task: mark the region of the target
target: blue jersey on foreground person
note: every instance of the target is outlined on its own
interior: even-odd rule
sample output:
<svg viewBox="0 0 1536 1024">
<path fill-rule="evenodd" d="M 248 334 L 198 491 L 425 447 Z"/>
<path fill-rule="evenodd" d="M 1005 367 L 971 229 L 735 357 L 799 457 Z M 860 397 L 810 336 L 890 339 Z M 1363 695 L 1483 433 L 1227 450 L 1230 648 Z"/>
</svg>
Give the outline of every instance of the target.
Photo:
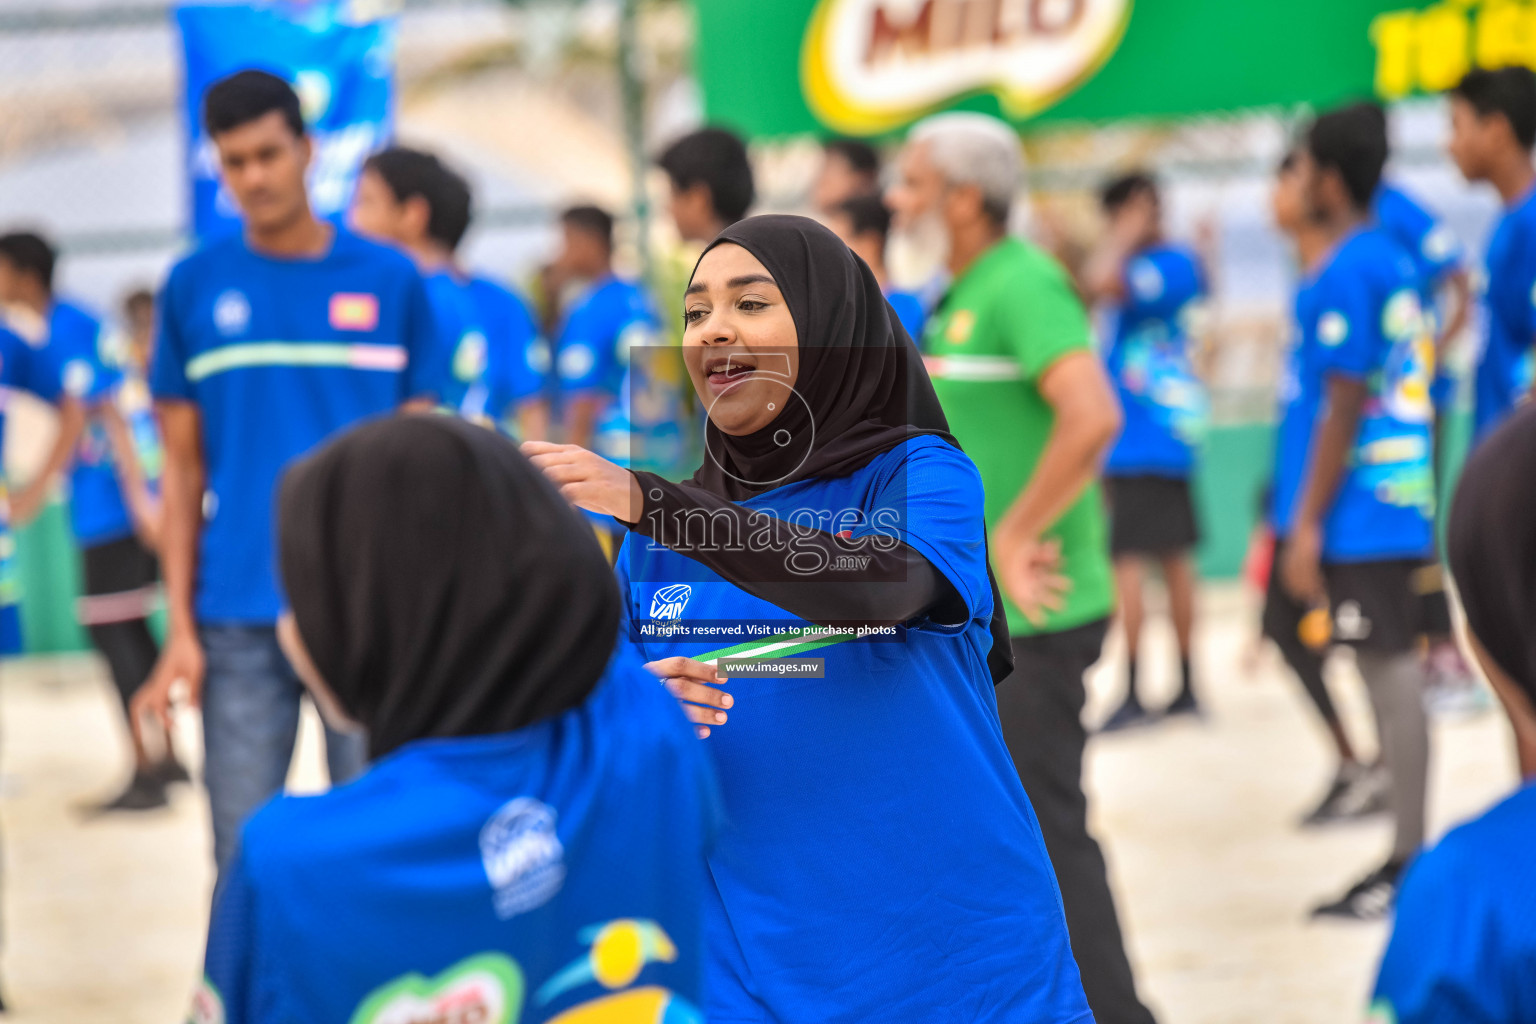
<svg viewBox="0 0 1536 1024">
<path fill-rule="evenodd" d="M 1061 900 L 1040 831 L 1003 739 L 993 686 L 1012 670 L 1005 625 L 988 569 L 980 475 L 952 438 L 917 351 L 894 326 L 874 275 L 831 231 L 805 218 L 766 215 L 727 228 L 700 260 L 685 298 L 684 361 L 709 414 L 704 464 L 687 484 L 645 472 L 625 473 L 588 452 L 560 445 L 526 445 L 541 466 L 594 509 L 634 520 L 617 562 L 629 629 L 648 657 L 665 660 L 668 686 L 689 702 L 715 756 L 727 824 L 713 852 L 706 910 L 706 1018 L 719 1024 L 939 1020 L 1079 1024 L 1092 1020 L 1070 947 Z"/>
<path fill-rule="evenodd" d="M 1191 472 L 1194 448 L 1203 440 L 1208 418 L 1208 403 L 1204 387 L 1191 368 L 1189 322 L 1193 307 L 1206 293 L 1204 276 L 1195 253 L 1184 247 L 1161 242 L 1139 252 L 1125 262 L 1124 300 L 1117 310 L 1114 340 L 1107 359 L 1124 414 L 1124 429 L 1108 456 L 1105 471 L 1107 475 L 1187 478 Z"/>
<path fill-rule="evenodd" d="M 407 257 L 336 227 L 328 253 L 316 259 L 280 259 L 254 252 L 241 236 L 230 236 L 204 246 L 174 267 L 161 297 L 161 322 L 150 378 L 155 399 L 195 402 L 202 417 L 208 494 L 197 562 L 196 613 L 199 623 L 272 623 L 281 607 L 272 554 L 271 492 L 283 467 L 340 429 L 365 418 L 390 413 L 412 397 L 438 394 L 445 383 L 435 322 L 421 278 Z"/>
<path fill-rule="evenodd" d="M 920 296 L 914 293 L 900 290 L 890 290 L 884 295 L 910 338 L 916 343 L 921 340 L 927 316 L 927 310 Z"/>
<path fill-rule="evenodd" d="M 1438 336 L 1440 329 L 1438 302 L 1440 288 L 1450 276 L 1463 268 L 1466 254 L 1454 233 L 1406 192 L 1392 185 L 1382 184 L 1377 189 L 1372 201 L 1371 212 L 1378 226 L 1394 240 L 1413 260 L 1418 278 L 1423 309 L 1432 317 L 1432 332 Z M 1433 403 L 1437 411 L 1446 409 L 1455 395 L 1455 380 L 1446 365 L 1437 365 L 1432 391 Z"/>
<path fill-rule="evenodd" d="M 133 523 L 123 497 L 109 437 L 98 416 L 89 416 L 78 446 L 70 473 L 70 519 L 73 536 L 80 546 L 89 547 L 132 535 Z M 56 301 L 49 313 L 46 358 L 56 363 L 63 390 L 88 408 L 113 400 L 124 379 L 115 354 L 106 350 L 110 343 L 101 321 L 86 309 L 66 301 Z"/>
<path fill-rule="evenodd" d="M 1324 524 L 1323 560 L 1334 564 L 1421 557 L 1430 551 L 1434 496 L 1430 459 L 1430 432 L 1433 415 L 1429 393 L 1434 344 L 1421 306 L 1415 272 L 1409 257 L 1382 231 L 1366 227 L 1345 238 L 1324 265 L 1298 291 L 1295 314 L 1298 335 L 1289 354 L 1280 389 L 1282 412 L 1277 439 L 1271 521 L 1280 537 L 1288 536 L 1307 468 L 1313 433 L 1320 415 L 1328 377 L 1335 374 L 1366 381 L 1370 387 L 1349 466 Z"/>
<path fill-rule="evenodd" d="M 708 759 L 673 700 L 618 637 L 619 596 L 606 561 L 584 523 L 503 436 L 449 417 L 409 416 L 380 420 L 348 433 L 289 471 L 280 492 L 279 554 L 293 610 L 282 626 L 285 644 L 322 708 L 367 727 L 374 763 L 362 776 L 321 796 L 277 797 L 250 817 L 218 895 L 193 1019 L 240 1024 L 397 1024 L 427 1020 L 572 1024 L 622 1020 L 701 1024 L 703 860 L 719 814 Z M 455 496 L 451 515 L 444 515 L 443 494 Z"/>
<path fill-rule="evenodd" d="M 1536 188 L 1509 206 L 1501 216 L 1487 246 L 1485 291 L 1483 297 L 1484 335 L 1475 374 L 1474 440 L 1479 440 L 1505 419 L 1516 406 L 1527 399 L 1536 383 Z"/>
</svg>

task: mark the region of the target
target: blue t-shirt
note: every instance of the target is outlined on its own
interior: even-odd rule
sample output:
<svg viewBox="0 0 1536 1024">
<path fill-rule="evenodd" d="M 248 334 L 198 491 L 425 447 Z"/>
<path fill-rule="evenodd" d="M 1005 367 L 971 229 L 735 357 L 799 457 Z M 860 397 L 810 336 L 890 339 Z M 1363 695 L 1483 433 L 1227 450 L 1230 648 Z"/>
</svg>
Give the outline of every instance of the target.
<svg viewBox="0 0 1536 1024">
<path fill-rule="evenodd" d="M 1373 198 L 1372 212 L 1377 224 L 1413 259 L 1420 284 L 1421 298 L 1425 311 L 1435 316 L 1433 331 L 1439 333 L 1438 294 L 1442 283 L 1454 272 L 1461 269 L 1465 260 L 1463 248 L 1453 232 L 1408 194 L 1393 186 L 1382 183 Z M 1436 410 L 1444 409 L 1455 395 L 1455 381 L 1447 366 L 1437 366 L 1432 395 Z"/>
<path fill-rule="evenodd" d="M 1536 188 L 1506 209 L 1497 224 L 1488 245 L 1486 283 L 1484 296 L 1484 334 L 1475 377 L 1474 438 L 1479 439 L 1496 426 L 1529 394 L 1536 377 L 1536 245 Z"/>
<path fill-rule="evenodd" d="M 1452 831 L 1411 865 L 1397 899 L 1395 925 L 1378 974 L 1373 1003 L 1372 1024 L 1526 1024 L 1536 1020 L 1536 856 L 1536 785 L 1527 785 L 1479 818 Z"/>
<path fill-rule="evenodd" d="M 905 541 L 945 575 L 966 605 L 967 619 L 947 625 L 923 619 L 892 628 L 892 636 L 795 641 L 809 624 L 728 582 L 689 557 L 631 533 L 617 561 L 631 625 L 647 657 L 779 657 L 811 651 L 825 662 L 824 678 L 738 679 L 728 684 L 736 705 L 706 741 L 717 763 L 728 828 L 711 858 L 706 1019 L 713 1021 L 949 1021 L 1060 1024 L 1091 1020 L 1068 940 L 1058 889 L 1038 826 L 1002 737 L 987 657 L 992 600 L 986 565 L 981 480 L 966 455 L 936 437 L 911 438 L 847 477 L 797 481 L 742 503 L 747 508 L 856 537 L 881 535 Z M 733 624 L 772 633 L 705 635 Z M 645 636 L 656 627 L 701 631 L 698 635 Z"/>
<path fill-rule="evenodd" d="M 885 297 L 911 339 L 916 343 L 922 338 L 927 311 L 920 297 L 914 293 L 897 290 L 885 292 Z"/>
<path fill-rule="evenodd" d="M 1296 303 L 1297 333 L 1281 383 L 1282 414 L 1278 430 L 1271 521 L 1278 537 L 1288 536 L 1310 462 L 1309 454 L 1322 414 L 1328 378 L 1335 375 L 1366 381 L 1368 394 L 1353 450 L 1324 524 L 1323 560 L 1334 564 L 1423 557 L 1430 549 L 1434 497 L 1429 438 L 1433 417 L 1429 393 L 1434 356 L 1430 324 L 1423 314 L 1412 260 L 1381 229 L 1363 228 L 1344 239 L 1315 277 L 1299 290 Z"/>
<path fill-rule="evenodd" d="M 716 829 L 718 806 L 707 755 L 670 697 L 623 642 L 602 681 L 582 706 L 510 734 L 413 742 L 386 756 L 355 781 L 319 796 L 279 796 L 251 816 L 217 901 L 193 1019 L 245 1024 L 280 1021 L 296 1024 L 397 1024 L 404 1021 L 569 1022 L 632 1020 L 701 1024 L 702 894 L 707 884 L 704 855 Z"/>
<path fill-rule="evenodd" d="M 481 319 L 486 325 L 487 349 L 483 388 L 483 404 L 468 412 L 482 414 L 493 420 L 503 420 L 518 404 L 541 396 L 545 389 L 549 363 L 548 347 L 528 306 L 516 293 L 489 278 L 475 277 L 468 282 L 469 291 Z"/>
<path fill-rule="evenodd" d="M 283 467 L 335 433 L 366 418 L 389 413 L 407 399 L 440 395 L 445 373 L 429 301 L 421 277 L 406 256 L 337 228 L 329 253 L 313 259 L 276 259 L 253 252 L 238 235 L 207 244 L 174 266 L 162 295 L 160 332 L 150 377 L 155 399 L 192 402 L 200 409 L 207 483 L 196 586 L 196 615 L 204 623 L 272 623 L 282 607 L 275 571 L 273 503 Z"/>
<path fill-rule="evenodd" d="M 4 450 L 6 418 L 4 397 L 14 391 L 27 391 L 46 402 L 57 403 L 62 391 L 57 364 L 6 327 L 0 324 L 0 451 Z M 22 642 L 17 606 L 21 595 L 15 552 L 15 539 L 9 526 L 7 488 L 0 480 L 0 655 L 16 654 L 21 650 Z"/>
<path fill-rule="evenodd" d="M 1189 321 L 1194 306 L 1206 294 L 1204 276 L 1195 253 L 1179 245 L 1157 244 L 1130 257 L 1124 269 L 1124 300 L 1117 310 L 1114 338 L 1107 360 L 1124 413 L 1124 427 L 1106 462 L 1106 474 L 1121 476 L 1148 475 L 1187 479 L 1192 467 L 1194 449 L 1203 438 L 1208 420 L 1206 391 L 1191 367 Z"/>
<path fill-rule="evenodd" d="M 64 391 L 84 405 L 88 419 L 77 448 L 70 473 L 70 512 L 72 532 L 78 544 L 87 547 L 120 539 L 132 534 L 132 522 L 122 495 L 109 436 L 96 409 L 115 398 L 115 393 L 123 378 L 117 356 L 109 350 L 111 341 L 100 320 L 83 308 L 65 301 L 57 301 L 49 313 L 47 355 L 57 366 Z"/>
</svg>

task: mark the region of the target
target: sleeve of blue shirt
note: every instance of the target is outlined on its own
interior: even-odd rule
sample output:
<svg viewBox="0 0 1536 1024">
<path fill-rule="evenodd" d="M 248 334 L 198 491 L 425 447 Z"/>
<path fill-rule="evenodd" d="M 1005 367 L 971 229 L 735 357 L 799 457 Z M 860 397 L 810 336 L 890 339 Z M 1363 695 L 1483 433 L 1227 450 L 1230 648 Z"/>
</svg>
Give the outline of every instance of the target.
<svg viewBox="0 0 1536 1024">
<path fill-rule="evenodd" d="M 45 350 L 35 349 L 18 336 L 7 331 L 7 343 L 0 374 L 0 382 L 15 388 L 28 391 L 45 401 L 54 403 L 58 401 L 62 392 L 60 369 L 56 361 L 47 354 Z"/>
<path fill-rule="evenodd" d="M 944 575 L 964 601 L 969 616 L 985 620 L 992 614 L 992 593 L 987 573 L 982 483 L 978 472 L 965 453 L 946 443 L 908 443 L 908 456 L 879 482 L 874 503 L 873 524 L 853 531 L 855 535 L 896 534 Z"/>
<path fill-rule="evenodd" d="M 527 306 L 516 295 L 509 295 L 503 305 L 504 313 L 503 322 L 496 326 L 503 336 L 499 339 L 500 358 L 496 364 L 497 374 L 491 385 L 491 408 L 501 413 L 528 399 L 540 395 L 544 388 L 544 378 L 529 364 L 528 353 L 530 348 L 541 343 L 537 327 Z"/>
<path fill-rule="evenodd" d="M 1479 866 L 1465 862 L 1451 845 L 1443 844 L 1417 860 L 1409 870 L 1397 900 L 1394 927 L 1379 970 L 1372 1007 L 1381 1019 L 1399 1024 L 1500 1024 L 1517 1019 L 1497 1012 L 1490 1003 L 1497 995 L 1489 990 L 1489 974 L 1486 969 L 1488 924 L 1476 910 L 1477 902 L 1464 899 L 1469 879 L 1475 878 Z"/>
<path fill-rule="evenodd" d="M 403 400 L 422 398 L 436 399 L 445 393 L 445 386 L 451 375 L 452 345 L 445 341 L 439 319 L 433 308 L 423 278 L 412 271 L 404 283 L 405 293 L 403 297 L 401 335 L 408 354 Z"/>
<path fill-rule="evenodd" d="M 103 357 L 101 346 L 106 327 L 98 323 L 94 334 L 75 352 L 57 351 L 59 362 L 58 371 L 60 382 L 66 393 L 87 405 L 95 406 L 111 396 L 122 380 L 121 368 L 111 364 Z M 53 350 L 55 346 L 50 344 L 49 349 Z"/>
<path fill-rule="evenodd" d="M 225 871 L 212 914 L 204 965 L 205 981 L 196 998 L 200 1000 L 217 1000 L 222 1009 L 222 1016 L 206 1018 L 222 1020 L 227 1024 L 256 1024 L 254 1009 L 256 946 L 254 892 L 246 871 L 244 858 L 237 855 Z"/>
<path fill-rule="evenodd" d="M 643 306 L 626 298 L 621 302 L 607 301 L 599 309 L 589 309 L 581 319 L 572 323 L 578 328 L 561 341 L 558 363 L 562 388 L 571 393 L 592 392 L 615 393 L 620 386 L 620 366 L 622 361 L 619 346 L 625 339 L 625 333 L 633 324 L 649 322 L 649 316 Z M 588 349 L 590 356 L 577 358 L 572 354 L 582 348 Z M 609 299 L 614 295 L 611 291 L 602 297 Z"/>
<path fill-rule="evenodd" d="M 195 400 L 194 390 L 186 374 L 186 363 L 188 356 L 180 325 L 181 312 L 181 295 L 184 289 L 179 269 L 172 272 L 159 297 L 157 335 L 150 367 L 149 380 L 151 392 L 156 399 Z"/>
<path fill-rule="evenodd" d="M 1319 283 L 1318 307 L 1321 311 L 1316 328 L 1318 343 L 1318 366 L 1323 376 L 1336 375 L 1357 380 L 1365 379 L 1378 365 L 1388 344 L 1382 332 L 1380 303 L 1375 301 L 1370 283 L 1357 264 L 1343 265 L 1336 263 Z"/>
<path fill-rule="evenodd" d="M 1523 315 L 1522 329 L 1527 346 L 1536 343 L 1536 218 L 1527 218 L 1520 223 L 1521 231 L 1515 243 L 1511 248 L 1511 265 L 1501 269 L 1514 279 L 1510 291 L 1523 297 L 1522 311 Z M 1490 267 L 1490 274 L 1497 272 Z"/>
</svg>

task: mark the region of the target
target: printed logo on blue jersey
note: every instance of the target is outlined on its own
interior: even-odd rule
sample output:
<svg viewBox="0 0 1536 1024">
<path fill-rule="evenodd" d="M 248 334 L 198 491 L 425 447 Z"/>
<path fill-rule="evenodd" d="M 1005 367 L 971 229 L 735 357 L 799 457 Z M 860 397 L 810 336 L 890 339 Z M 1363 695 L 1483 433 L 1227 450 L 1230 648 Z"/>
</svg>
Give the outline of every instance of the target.
<svg viewBox="0 0 1536 1024">
<path fill-rule="evenodd" d="M 556 834 L 556 812 L 547 805 L 532 797 L 519 797 L 507 803 L 490 818 L 482 829 L 479 841 L 484 868 L 494 891 L 494 907 L 499 917 L 506 919 L 530 910 L 548 901 L 560 888 L 566 873 L 563 857 L 563 847 Z"/>
<path fill-rule="evenodd" d="M 1145 302 L 1155 301 L 1163 294 L 1165 287 L 1163 275 L 1151 260 L 1137 259 L 1128 267 L 1127 275 L 1131 289 L 1139 299 Z"/>
<path fill-rule="evenodd" d="M 1321 316 L 1318 322 L 1317 333 L 1319 341 L 1327 347 L 1336 347 L 1345 341 L 1349 333 L 1349 323 L 1342 313 L 1335 311 L 1328 311 Z"/>
<path fill-rule="evenodd" d="M 456 378 L 463 382 L 470 383 L 480 380 L 486 370 L 488 354 L 488 346 L 484 334 L 476 330 L 472 330 L 463 335 L 455 352 L 453 362 L 453 371 Z"/>
<path fill-rule="evenodd" d="M 565 380 L 577 380 L 589 374 L 596 364 L 596 357 L 591 347 L 584 343 L 571 343 L 563 347 L 559 354 L 558 361 L 559 376 Z"/>
<path fill-rule="evenodd" d="M 691 586 L 687 584 L 676 584 L 659 589 L 653 596 L 650 607 L 650 615 L 651 619 L 668 620 L 679 619 L 691 595 Z"/>
<path fill-rule="evenodd" d="M 231 336 L 244 332 L 248 326 L 251 313 L 250 305 L 245 295 L 237 289 L 231 289 L 223 292 L 215 302 L 213 313 L 215 325 L 222 335 Z"/>
<path fill-rule="evenodd" d="M 73 359 L 66 363 L 62 375 L 62 383 L 64 391 L 73 398 L 80 399 L 89 395 L 95 380 L 95 372 L 89 362 L 83 359 Z"/>
</svg>

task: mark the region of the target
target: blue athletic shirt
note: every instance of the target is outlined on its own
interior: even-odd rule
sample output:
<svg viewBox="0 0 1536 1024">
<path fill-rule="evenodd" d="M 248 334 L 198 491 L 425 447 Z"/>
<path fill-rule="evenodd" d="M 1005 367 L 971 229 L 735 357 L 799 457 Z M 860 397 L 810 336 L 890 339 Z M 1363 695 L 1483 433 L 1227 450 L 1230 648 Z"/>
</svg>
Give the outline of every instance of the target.
<svg viewBox="0 0 1536 1024">
<path fill-rule="evenodd" d="M 914 293 L 898 290 L 885 292 L 885 297 L 911 339 L 916 343 L 921 339 L 927 315 L 927 311 L 920 297 Z"/>
<path fill-rule="evenodd" d="M 1536 1020 L 1536 857 L 1536 785 L 1528 784 L 1481 817 L 1452 831 L 1411 865 L 1396 901 L 1395 925 L 1379 971 L 1372 1009 L 1371 1024 L 1524 1024 Z"/>
<path fill-rule="evenodd" d="M 1123 430 L 1107 459 L 1105 473 L 1112 476 L 1150 475 L 1182 479 L 1190 476 L 1194 449 L 1203 438 L 1209 415 L 1205 389 L 1193 370 L 1190 359 L 1189 319 L 1194 307 L 1206 294 L 1204 275 L 1196 255 L 1185 247 L 1161 242 L 1137 253 L 1127 261 L 1123 276 L 1125 298 L 1116 311 L 1115 336 L 1107 360 L 1124 414 Z"/>
<path fill-rule="evenodd" d="M 201 623 L 272 623 L 283 605 L 276 580 L 272 507 L 282 468 L 335 433 L 365 418 L 389 413 L 409 398 L 440 395 L 444 376 L 434 319 L 421 277 L 406 256 L 337 228 L 328 254 L 312 259 L 277 259 L 254 253 L 239 235 L 220 237 L 174 266 L 161 297 L 161 324 L 150 378 L 155 399 L 190 401 L 200 408 L 207 482 L 196 586 L 196 615 Z"/>
<path fill-rule="evenodd" d="M 1412 197 L 1397 187 L 1383 183 L 1378 188 L 1372 202 L 1372 212 L 1376 222 L 1413 260 L 1420 285 L 1421 300 L 1425 311 L 1434 317 L 1432 332 L 1439 334 L 1438 292 L 1445 280 L 1464 265 L 1465 253 L 1454 233 Z M 1456 393 L 1455 380 L 1447 366 L 1437 366 L 1432 391 L 1433 404 L 1437 410 L 1445 409 Z"/>
<path fill-rule="evenodd" d="M 1429 393 L 1433 362 L 1433 339 L 1420 302 L 1412 260 L 1381 229 L 1361 228 L 1342 241 L 1316 276 L 1298 291 L 1296 306 L 1298 338 L 1290 353 L 1281 386 L 1282 415 L 1277 435 L 1276 468 L 1271 514 L 1277 537 L 1290 534 L 1297 500 L 1309 468 L 1312 439 L 1321 418 L 1328 377 L 1336 375 L 1367 382 L 1368 394 L 1354 448 L 1324 524 L 1323 560 L 1334 564 L 1423 557 L 1430 550 L 1434 497 L 1429 437 L 1433 416 Z"/>
<path fill-rule="evenodd" d="M 706 907 L 708 1020 L 713 1024 L 776 1022 L 956 1021 L 1061 1024 L 1091 1020 L 1069 944 L 1058 889 L 1037 823 L 1003 740 L 987 658 L 992 598 L 986 570 L 981 480 L 964 453 L 935 437 L 908 440 L 847 477 L 798 481 L 743 502 L 744 507 L 855 536 L 892 535 L 912 546 L 946 576 L 966 604 L 969 618 L 949 626 L 922 619 L 894 628 L 896 636 L 854 638 L 826 644 L 736 636 L 645 638 L 650 627 L 807 629 L 809 624 L 725 581 L 700 563 L 631 533 L 617 561 L 631 626 L 648 658 L 772 657 L 809 652 L 825 660 L 825 679 L 739 679 L 726 685 L 736 698 L 728 720 L 705 741 L 715 758 L 728 823 L 710 860 L 713 882 Z"/>
<path fill-rule="evenodd" d="M 0 451 L 4 451 L 4 440 L 6 421 L 6 398 L 15 391 L 26 391 L 49 403 L 58 403 L 62 390 L 57 364 L 5 326 L 0 325 Z M 18 609 L 20 588 L 14 538 L 9 521 L 8 489 L 0 476 L 0 655 L 17 654 L 23 649 Z"/>
<path fill-rule="evenodd" d="M 63 300 L 55 302 L 49 314 L 46 356 L 56 364 L 63 389 L 85 407 L 88 419 L 76 450 L 70 473 L 70 514 L 72 533 L 80 547 L 91 547 L 132 535 L 132 522 L 121 492 L 109 436 L 95 410 L 113 399 L 123 379 L 116 355 L 110 351 L 111 337 L 97 317 L 81 307 Z"/>
<path fill-rule="evenodd" d="M 1496 426 L 1529 394 L 1536 377 L 1536 294 L 1536 188 L 1508 207 L 1497 223 L 1488 245 L 1485 292 L 1483 296 L 1485 332 L 1475 374 L 1474 439 L 1479 439 Z"/>
<path fill-rule="evenodd" d="M 623 642 L 602 681 L 583 704 L 561 715 L 506 735 L 414 741 L 381 759 L 357 780 L 318 796 L 278 796 L 255 813 L 242 830 L 241 848 L 216 901 L 205 961 L 206 981 L 195 997 L 192 1019 L 240 1024 L 399 1024 L 428 1021 L 575 1024 L 622 1020 L 699 1024 L 703 951 L 701 896 L 707 884 L 704 855 L 717 827 L 718 803 L 706 753 L 671 698 Z"/>
<path fill-rule="evenodd" d="M 485 372 L 483 378 L 484 405 L 470 411 L 498 421 L 503 420 L 521 403 L 542 396 L 549 363 L 548 347 L 528 306 L 515 292 L 488 278 L 474 277 L 467 284 L 481 320 L 486 324 L 487 347 Z"/>
</svg>

